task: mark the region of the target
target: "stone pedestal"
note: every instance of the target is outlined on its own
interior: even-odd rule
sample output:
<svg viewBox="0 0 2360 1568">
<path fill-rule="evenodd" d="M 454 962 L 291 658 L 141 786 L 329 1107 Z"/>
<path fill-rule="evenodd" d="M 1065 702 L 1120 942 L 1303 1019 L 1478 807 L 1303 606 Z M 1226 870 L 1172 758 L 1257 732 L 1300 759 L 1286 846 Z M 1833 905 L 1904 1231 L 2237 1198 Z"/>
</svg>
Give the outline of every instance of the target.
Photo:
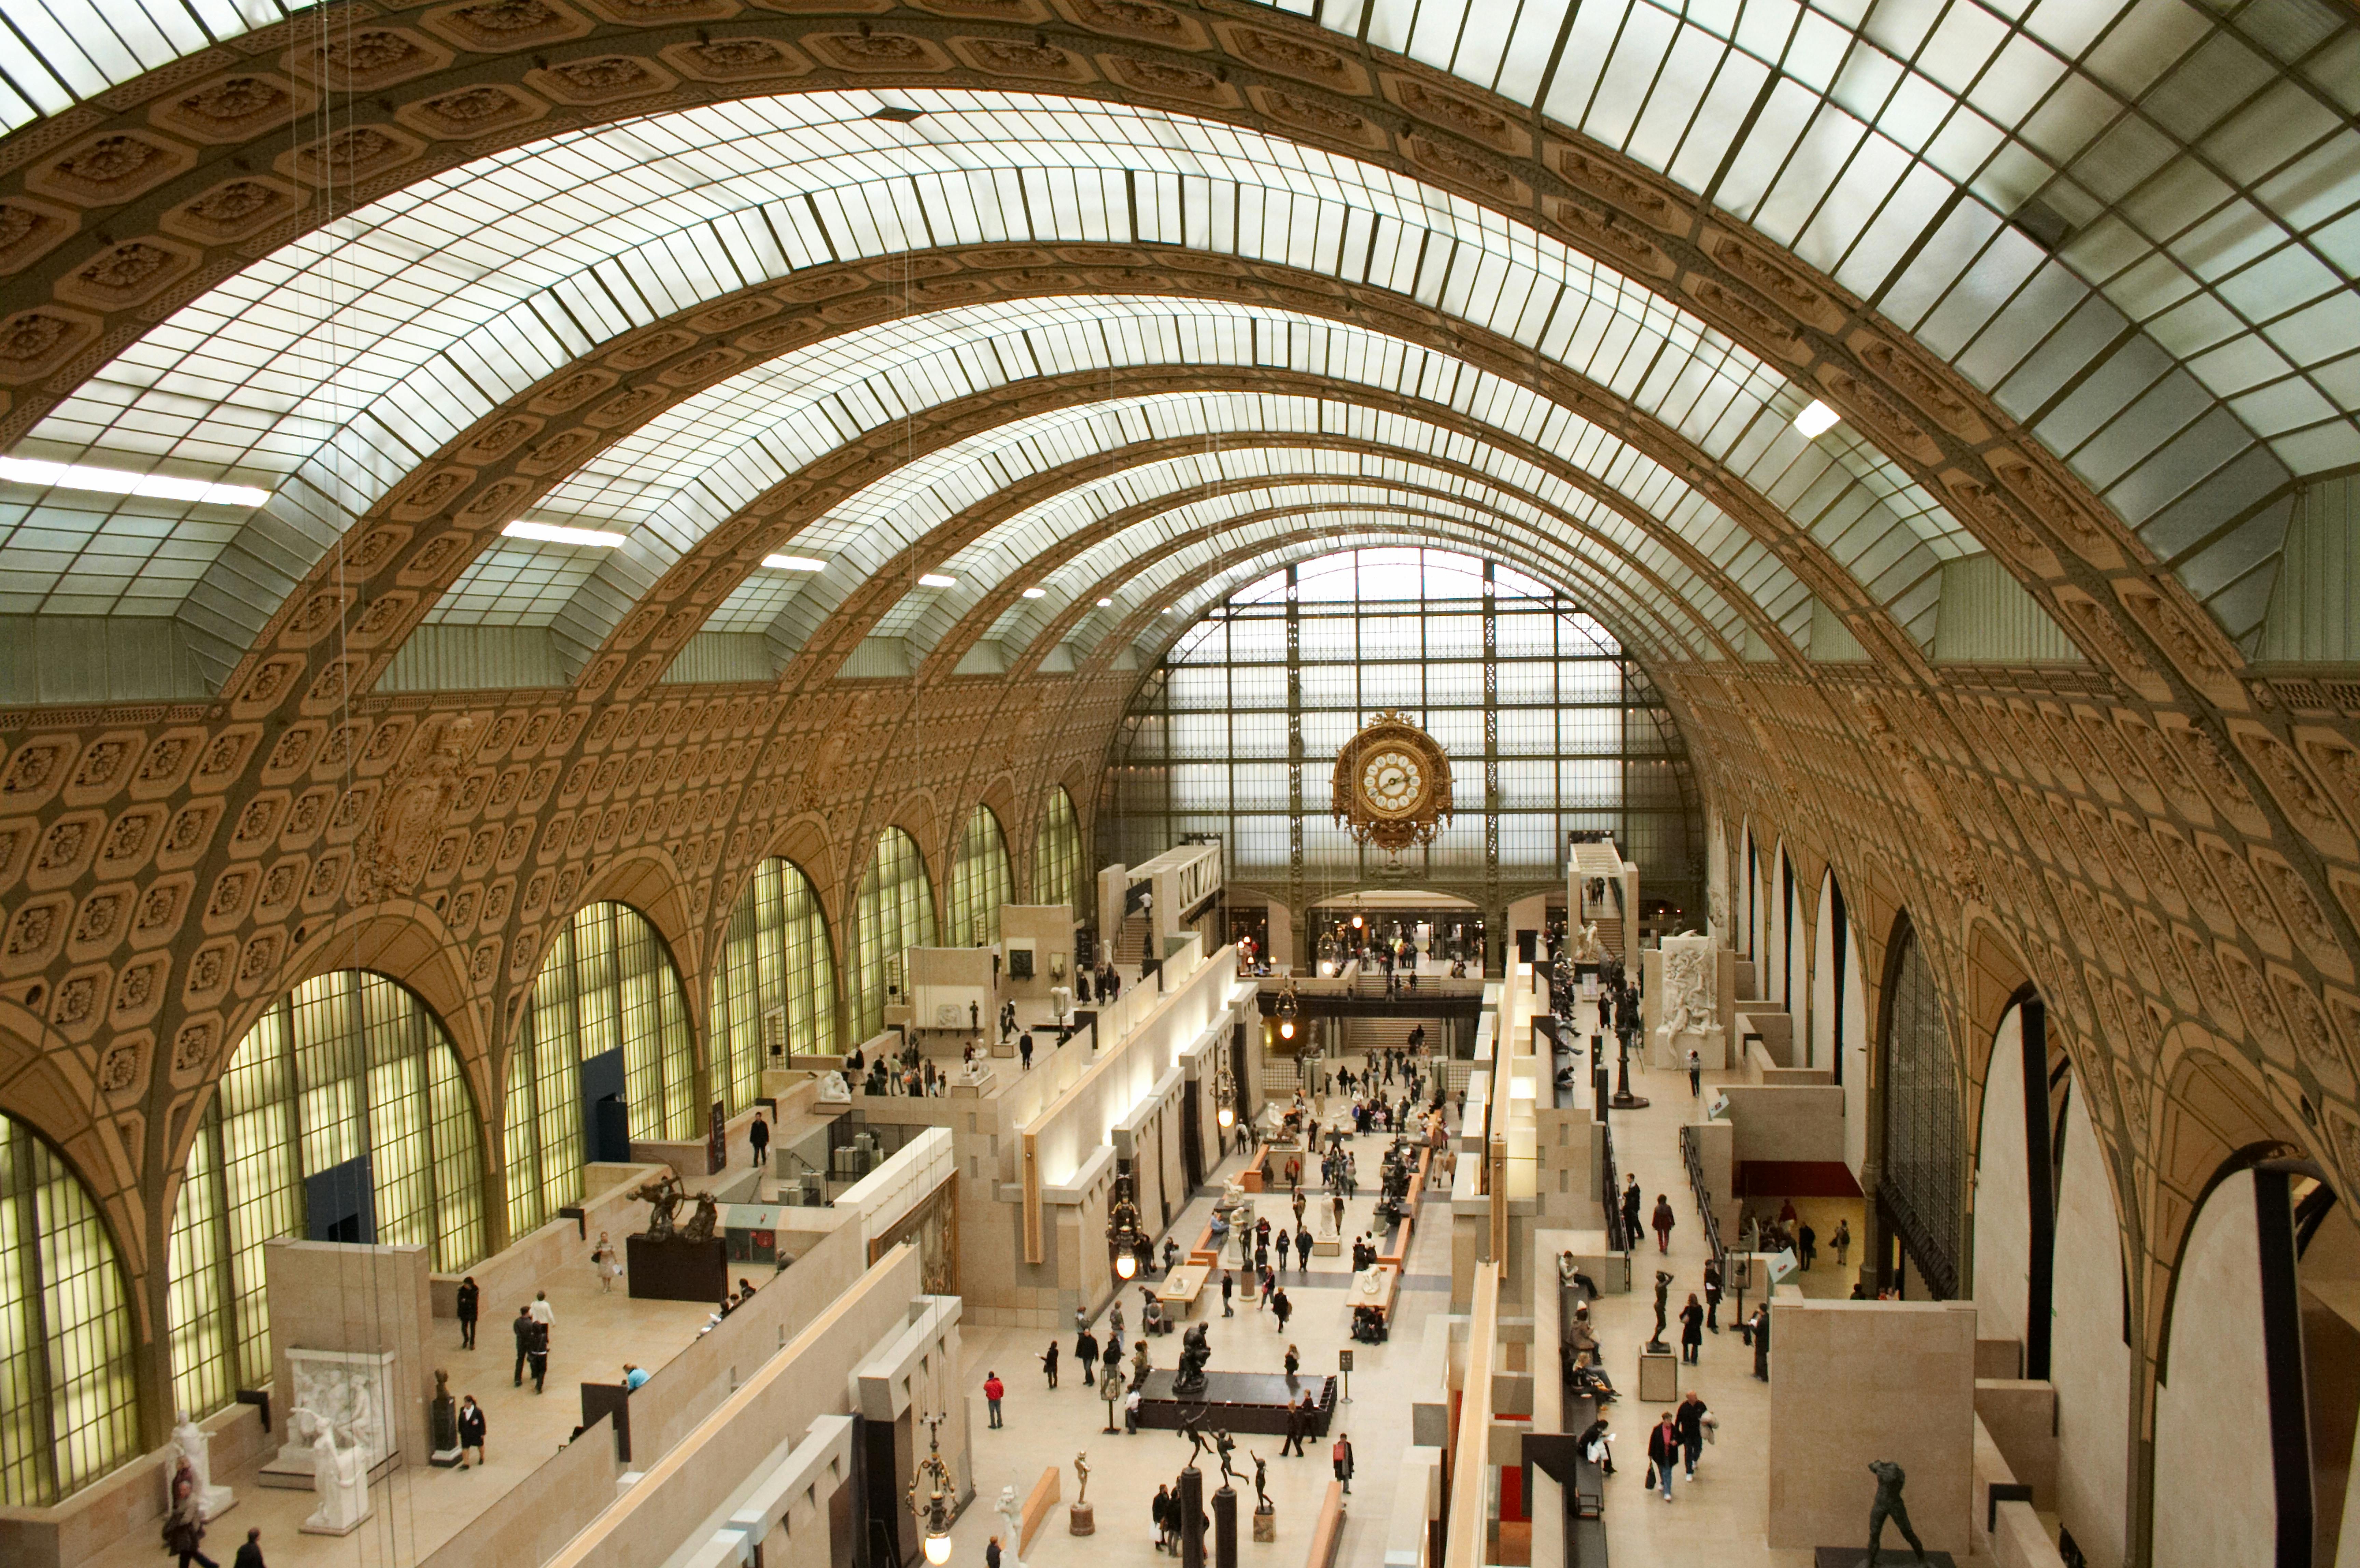
<svg viewBox="0 0 2360 1568">
<path fill-rule="evenodd" d="M 1075 1536 L 1089 1536 L 1095 1534 L 1094 1507 L 1085 1504 L 1075 1504 L 1068 1507 L 1068 1521 L 1069 1534 Z"/>
<path fill-rule="evenodd" d="M 1254 1541 L 1265 1543 L 1275 1541 L 1275 1511 L 1267 1506 L 1256 1508 L 1251 1520 L 1251 1538 Z"/>
<path fill-rule="evenodd" d="M 1678 1359 L 1676 1354 L 1642 1353 L 1639 1358 L 1639 1372 L 1637 1383 L 1637 1399 L 1644 1404 L 1672 1404 L 1679 1398 L 1678 1376 Z"/>
<path fill-rule="evenodd" d="M 1178 1497 L 1181 1508 L 1180 1556 L 1182 1568 L 1207 1568 L 1203 1522 L 1204 1494 L 1201 1472 L 1192 1464 L 1181 1471 Z"/>
<path fill-rule="evenodd" d="M 1216 1490 L 1213 1501 L 1213 1512 L 1215 1530 L 1215 1568 L 1236 1568 L 1238 1546 L 1237 1527 L 1237 1497 L 1233 1488 L 1226 1483 Z"/>
</svg>

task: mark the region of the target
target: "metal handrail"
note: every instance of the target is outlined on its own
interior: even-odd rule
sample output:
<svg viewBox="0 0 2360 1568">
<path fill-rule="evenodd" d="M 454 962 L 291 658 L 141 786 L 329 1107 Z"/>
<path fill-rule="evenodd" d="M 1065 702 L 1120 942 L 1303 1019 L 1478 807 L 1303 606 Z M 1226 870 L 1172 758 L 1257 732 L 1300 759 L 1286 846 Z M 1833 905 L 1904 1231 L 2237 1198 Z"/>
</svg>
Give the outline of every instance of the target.
<svg viewBox="0 0 2360 1568">
<path fill-rule="evenodd" d="M 1633 1251 L 1634 1241 L 1626 1229 L 1621 1207 L 1620 1181 L 1613 1153 L 1611 1125 L 1601 1127 L 1603 1165 L 1605 1229 L 1611 1249 L 1625 1253 Z"/>
<path fill-rule="evenodd" d="M 1679 1130 L 1683 1157 L 1714 1264 L 1726 1278 L 1726 1251 L 1720 1237 L 1717 1216 L 1702 1170 L 1699 1144 L 1693 1124 L 1683 1124 Z"/>
</svg>

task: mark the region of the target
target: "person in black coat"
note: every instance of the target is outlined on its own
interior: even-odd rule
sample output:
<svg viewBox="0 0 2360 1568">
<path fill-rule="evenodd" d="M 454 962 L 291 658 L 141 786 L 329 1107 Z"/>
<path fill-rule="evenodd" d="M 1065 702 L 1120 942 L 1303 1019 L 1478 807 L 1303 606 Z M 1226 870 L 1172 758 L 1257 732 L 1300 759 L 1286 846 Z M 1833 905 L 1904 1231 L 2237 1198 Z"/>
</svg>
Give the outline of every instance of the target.
<svg viewBox="0 0 2360 1568">
<path fill-rule="evenodd" d="M 1054 1389 L 1058 1383 L 1058 1365 L 1060 1352 L 1058 1343 L 1053 1339 L 1040 1358 L 1043 1366 L 1048 1388 Z"/>
<path fill-rule="evenodd" d="M 528 1308 L 520 1308 L 518 1315 L 511 1324 L 515 1343 L 515 1364 L 513 1371 L 513 1387 L 522 1386 L 535 1330 L 540 1326 L 532 1320 Z"/>
<path fill-rule="evenodd" d="M 1291 1454 L 1304 1456 L 1303 1443 L 1308 1426 L 1307 1415 L 1300 1402 L 1290 1402 L 1287 1408 L 1284 1441 L 1281 1452 L 1282 1457 Z"/>
<path fill-rule="evenodd" d="M 1690 1293 L 1686 1306 L 1680 1311 L 1682 1359 L 1690 1365 L 1699 1363 L 1705 1313 L 1696 1295 Z"/>
<path fill-rule="evenodd" d="M 1680 1442 L 1673 1412 L 1666 1409 L 1658 1424 L 1650 1431 L 1647 1452 L 1655 1477 L 1658 1483 L 1665 1501 L 1673 1501 L 1673 1475 L 1681 1454 Z"/>
<path fill-rule="evenodd" d="M 1085 1387 L 1094 1386 L 1096 1366 L 1099 1354 L 1098 1343 L 1095 1335 L 1087 1326 L 1078 1334 L 1074 1354 L 1083 1369 Z"/>
<path fill-rule="evenodd" d="M 1765 1304 L 1757 1307 L 1748 1325 L 1752 1336 L 1754 1356 L 1754 1374 L 1757 1379 L 1767 1382 L 1769 1378 L 1770 1314 Z"/>
<path fill-rule="evenodd" d="M 1622 1195 L 1622 1204 L 1626 1239 L 1633 1245 L 1642 1233 L 1641 1223 L 1644 1199 L 1635 1176 L 1630 1179 Z"/>
<path fill-rule="evenodd" d="M 249 1528 L 245 1542 L 238 1549 L 235 1556 L 234 1568 L 267 1568 L 259 1544 L 260 1527 Z"/>
<path fill-rule="evenodd" d="M 757 1168 L 766 1165 L 768 1149 L 770 1139 L 770 1128 L 762 1115 L 758 1113 L 749 1128 L 750 1163 Z"/>
<path fill-rule="evenodd" d="M 1681 1404 L 1675 1410 L 1674 1420 L 1685 1460 L 1686 1478 L 1694 1479 L 1705 1438 L 1705 1428 L 1710 1409 L 1692 1388 L 1685 1396 Z"/>
<path fill-rule="evenodd" d="M 463 1278 L 455 1296 L 456 1314 L 462 1332 L 462 1348 L 475 1349 L 476 1328 L 479 1315 L 480 1289 L 470 1275 Z"/>
<path fill-rule="evenodd" d="M 470 1394 L 464 1398 L 457 1413 L 457 1428 L 461 1455 L 460 1469 L 469 1469 L 466 1454 L 470 1449 L 475 1450 L 475 1463 L 480 1465 L 487 1463 L 485 1447 L 487 1424 L 482 1409 Z"/>
</svg>

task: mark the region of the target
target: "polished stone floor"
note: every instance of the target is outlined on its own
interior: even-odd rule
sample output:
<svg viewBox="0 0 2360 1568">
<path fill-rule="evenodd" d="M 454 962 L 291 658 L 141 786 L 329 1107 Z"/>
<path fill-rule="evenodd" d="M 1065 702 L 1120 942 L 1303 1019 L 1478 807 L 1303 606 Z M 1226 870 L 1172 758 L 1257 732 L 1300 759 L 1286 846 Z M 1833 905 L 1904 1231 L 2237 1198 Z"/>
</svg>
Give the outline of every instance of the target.
<svg viewBox="0 0 2360 1568">
<path fill-rule="evenodd" d="M 1063 1502 L 1054 1511 L 1025 1562 L 1050 1568 L 1175 1563 L 1153 1550 L 1149 1507 L 1158 1483 L 1172 1483 L 1190 1454 L 1189 1442 L 1172 1431 L 1107 1434 L 1107 1407 L 1080 1381 L 1069 1332 L 1061 1337 L 1060 1387 L 1046 1389 L 1038 1359 L 1048 1337 L 1039 1331 L 969 1327 L 963 1331 L 978 1495 L 955 1530 L 955 1568 L 980 1568 L 987 1539 L 1002 1529 L 991 1509 L 1003 1486 L 1015 1485 L 1022 1498 L 1050 1465 L 1061 1466 L 1065 1504 L 1076 1497 L 1075 1456 L 1087 1453 L 1096 1535 L 1071 1537 Z M 1279 1374 L 1288 1344 L 1297 1347 L 1304 1376 L 1335 1374 L 1339 1349 L 1356 1352 L 1348 1403 L 1339 1403 L 1332 1433 L 1349 1434 L 1357 1472 L 1338 1562 L 1380 1563 L 1401 1455 L 1409 1442 L 1411 1403 L 1443 1400 L 1441 1332 L 1448 1305 L 1449 1230 L 1448 1201 L 1429 1199 L 1419 1216 L 1391 1336 L 1383 1345 L 1354 1344 L 1349 1336 L 1349 1256 L 1314 1257 L 1309 1272 L 1289 1268 L 1280 1280 L 1295 1310 L 1284 1337 L 1261 1300 L 1235 1302 L 1236 1317 L 1224 1321 L 1217 1289 L 1208 1290 L 1196 1320 L 1208 1321 L 1213 1370 Z M 1240 1560 L 1273 1563 L 1300 1563 L 1332 1472 L 1324 1443 L 1314 1436 L 1304 1457 L 1280 1457 L 1280 1436 L 1239 1439 Z M 1345 1237 L 1368 1228 L 1375 1201 L 1372 1179 L 1385 1138 L 1352 1139 L 1362 1178 L 1361 1195 L 1347 1206 Z M 1253 1543 L 1246 1528 L 1253 1499 L 1251 1452 L 1268 1461 L 1268 1489 L 1278 1513 L 1275 1542 Z M 992 1369 L 1009 1385 L 1003 1430 L 989 1431 L 979 1386 Z M 1200 1193 L 1176 1219 L 1175 1233 L 1196 1234 L 1209 1214 L 1211 1196 Z M 1153 1365 L 1169 1369 L 1177 1360 L 1178 1334 L 1154 1341 Z M 1128 1325 L 1136 1330 L 1136 1290 L 1125 1305 Z M 1206 1464 L 1207 1497 L 1219 1473 Z"/>
</svg>

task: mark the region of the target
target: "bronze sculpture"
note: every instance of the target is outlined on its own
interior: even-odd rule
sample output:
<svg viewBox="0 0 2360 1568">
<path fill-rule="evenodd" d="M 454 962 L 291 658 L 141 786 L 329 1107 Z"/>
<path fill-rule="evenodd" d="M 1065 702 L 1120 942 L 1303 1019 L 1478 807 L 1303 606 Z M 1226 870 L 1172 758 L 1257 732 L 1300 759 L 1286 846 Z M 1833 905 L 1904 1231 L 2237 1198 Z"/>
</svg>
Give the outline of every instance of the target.
<svg viewBox="0 0 2360 1568">
<path fill-rule="evenodd" d="M 1918 1564 L 1927 1563 L 1925 1549 L 1914 1531 L 1901 1496 L 1907 1475 L 1899 1464 L 1890 1461 L 1875 1461 L 1867 1466 L 1879 1481 L 1870 1517 L 1870 1534 L 1867 1568 L 1875 1568 L 1880 1559 L 1882 1532 L 1886 1519 L 1891 1519 L 1914 1552 Z"/>
<path fill-rule="evenodd" d="M 674 1213 L 683 1196 L 677 1174 L 666 1171 L 661 1178 L 633 1192 L 633 1199 L 649 1202 L 651 1210 L 646 1234 L 650 1240 L 659 1242 L 671 1240 L 674 1234 Z"/>
<path fill-rule="evenodd" d="M 1207 1325 L 1200 1322 L 1191 1326 L 1185 1334 L 1174 1387 L 1175 1395 L 1187 1395 L 1201 1392 L 1207 1386 L 1205 1368 L 1210 1354 Z"/>
<path fill-rule="evenodd" d="M 698 1193 L 695 1197 L 694 1213 L 679 1234 L 681 1240 L 691 1242 L 703 1242 L 713 1239 L 719 1220 L 717 1203 L 710 1191 Z"/>
</svg>

